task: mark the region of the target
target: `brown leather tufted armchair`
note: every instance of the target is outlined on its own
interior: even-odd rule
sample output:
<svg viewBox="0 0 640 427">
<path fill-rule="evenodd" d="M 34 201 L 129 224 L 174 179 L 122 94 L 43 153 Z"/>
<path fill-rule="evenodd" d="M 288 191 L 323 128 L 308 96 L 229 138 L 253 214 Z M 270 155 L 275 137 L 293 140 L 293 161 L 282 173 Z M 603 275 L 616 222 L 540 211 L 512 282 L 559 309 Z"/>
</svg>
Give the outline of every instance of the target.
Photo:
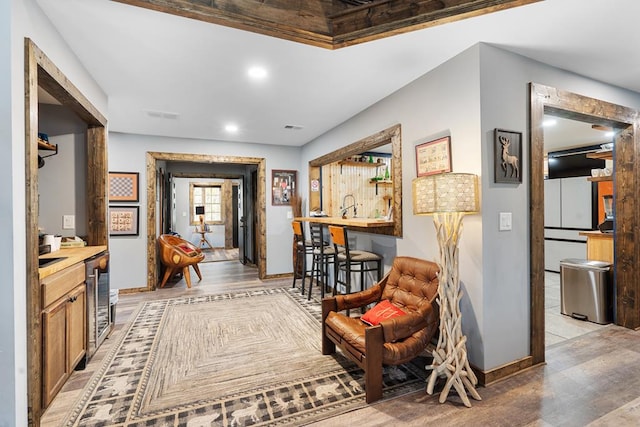
<svg viewBox="0 0 640 427">
<path fill-rule="evenodd" d="M 382 383 L 383 365 L 399 365 L 411 360 L 424 350 L 437 330 L 439 322 L 439 308 L 435 301 L 438 291 L 438 265 L 432 262 L 410 257 L 396 257 L 391 270 L 373 287 L 362 292 L 325 298 L 322 302 L 322 354 L 333 354 L 337 345 L 343 353 L 365 371 L 365 384 L 366 402 L 370 403 L 382 398 Z M 357 317 L 348 317 L 339 311 L 361 307 L 386 299 L 393 304 L 405 311 L 406 315 L 384 320 L 377 326 L 369 326 Z"/>
<path fill-rule="evenodd" d="M 199 279 L 202 280 L 202 277 L 198 265 L 205 257 L 201 250 L 190 242 L 176 236 L 167 234 L 164 234 L 158 237 L 158 242 L 160 250 L 160 258 L 165 270 L 160 287 L 164 287 L 168 279 L 176 273 L 182 271 L 188 288 L 190 289 L 191 285 L 189 266 L 193 267 Z"/>
</svg>

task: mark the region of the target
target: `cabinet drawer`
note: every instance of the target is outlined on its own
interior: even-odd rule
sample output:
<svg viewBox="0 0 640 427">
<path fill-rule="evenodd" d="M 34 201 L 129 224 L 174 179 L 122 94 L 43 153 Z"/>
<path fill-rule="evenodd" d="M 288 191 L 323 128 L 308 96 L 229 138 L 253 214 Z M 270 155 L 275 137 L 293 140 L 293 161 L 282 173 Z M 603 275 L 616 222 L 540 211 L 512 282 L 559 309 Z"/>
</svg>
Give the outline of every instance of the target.
<svg viewBox="0 0 640 427">
<path fill-rule="evenodd" d="M 85 282 L 85 264 L 81 262 L 67 268 L 41 280 L 43 302 L 42 307 L 44 308 L 57 300 L 75 288 L 79 284 Z"/>
</svg>

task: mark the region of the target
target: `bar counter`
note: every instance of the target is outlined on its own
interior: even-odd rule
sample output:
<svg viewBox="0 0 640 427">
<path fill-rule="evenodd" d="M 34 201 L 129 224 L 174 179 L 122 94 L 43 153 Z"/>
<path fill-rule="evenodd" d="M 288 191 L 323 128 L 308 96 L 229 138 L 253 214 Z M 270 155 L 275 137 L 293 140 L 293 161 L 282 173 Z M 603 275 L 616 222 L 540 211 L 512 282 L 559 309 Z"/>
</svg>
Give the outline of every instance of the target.
<svg viewBox="0 0 640 427">
<path fill-rule="evenodd" d="M 393 221 L 388 221 L 385 219 L 363 218 L 348 218 L 344 219 L 340 217 L 296 217 L 294 220 L 306 222 L 311 222 L 323 224 L 347 226 L 347 227 L 370 228 L 389 227 L 393 227 L 394 223 Z"/>
</svg>

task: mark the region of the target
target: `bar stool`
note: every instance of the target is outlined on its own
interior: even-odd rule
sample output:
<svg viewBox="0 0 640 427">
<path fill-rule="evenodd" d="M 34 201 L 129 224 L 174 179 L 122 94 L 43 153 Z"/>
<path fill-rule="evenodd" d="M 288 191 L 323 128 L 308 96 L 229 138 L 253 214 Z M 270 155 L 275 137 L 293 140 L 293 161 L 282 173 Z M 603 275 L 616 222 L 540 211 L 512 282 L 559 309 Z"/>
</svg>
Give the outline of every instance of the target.
<svg viewBox="0 0 640 427">
<path fill-rule="evenodd" d="M 304 228 L 301 221 L 292 221 L 292 227 L 294 235 L 294 241 L 296 254 L 296 258 L 294 264 L 293 279 L 292 288 L 295 288 L 297 278 L 298 279 L 302 279 L 301 288 L 301 294 L 304 295 L 305 289 L 305 281 L 308 276 L 310 279 L 310 284 L 313 279 L 313 271 L 307 269 L 307 255 L 313 255 L 313 245 L 311 241 L 305 239 Z"/>
<path fill-rule="evenodd" d="M 377 272 L 377 281 L 380 281 L 382 277 L 382 256 L 372 252 L 357 250 L 350 250 L 349 245 L 347 231 L 346 227 L 340 226 L 329 225 L 329 231 L 334 245 L 334 249 L 337 253 L 334 268 L 334 282 L 333 295 L 336 294 L 337 285 L 344 285 L 347 294 L 351 293 L 351 273 L 360 273 L 360 278 L 361 290 L 365 290 L 365 285 L 364 280 L 366 272 Z M 344 279 L 340 280 L 340 272 L 344 272 Z"/>
<path fill-rule="evenodd" d="M 328 282 L 329 274 L 329 265 L 335 264 L 336 254 L 335 249 L 325 242 L 324 235 L 324 230 L 322 224 L 310 222 L 309 226 L 310 232 L 310 239 L 313 247 L 312 268 L 312 275 L 315 279 L 316 283 L 321 287 L 321 297 L 324 298 L 326 286 Z M 308 298 L 310 300 L 313 280 L 310 282 Z"/>
</svg>

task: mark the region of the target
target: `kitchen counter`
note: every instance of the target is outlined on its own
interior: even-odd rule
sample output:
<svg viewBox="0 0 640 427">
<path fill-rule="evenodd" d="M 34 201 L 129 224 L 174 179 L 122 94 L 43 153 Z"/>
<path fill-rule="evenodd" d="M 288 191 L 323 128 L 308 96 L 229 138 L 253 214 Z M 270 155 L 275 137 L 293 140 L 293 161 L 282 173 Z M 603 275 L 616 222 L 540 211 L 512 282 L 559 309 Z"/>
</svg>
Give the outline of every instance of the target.
<svg viewBox="0 0 640 427">
<path fill-rule="evenodd" d="M 40 256 L 39 259 L 65 258 L 53 263 L 39 269 L 39 278 L 42 279 L 77 263 L 85 260 L 108 249 L 106 245 L 102 245 L 100 246 L 90 246 L 80 247 L 64 248 L 57 251 L 46 254 Z"/>
<path fill-rule="evenodd" d="M 349 227 L 374 228 L 379 227 L 391 227 L 394 225 L 393 221 L 387 221 L 383 219 L 365 218 L 348 218 L 344 219 L 340 217 L 296 217 L 295 220 L 309 222 L 334 225 L 341 225 Z"/>
<path fill-rule="evenodd" d="M 587 259 L 608 262 L 612 264 L 614 263 L 613 233 L 603 233 L 599 231 L 583 231 L 578 234 L 587 237 Z"/>
</svg>

